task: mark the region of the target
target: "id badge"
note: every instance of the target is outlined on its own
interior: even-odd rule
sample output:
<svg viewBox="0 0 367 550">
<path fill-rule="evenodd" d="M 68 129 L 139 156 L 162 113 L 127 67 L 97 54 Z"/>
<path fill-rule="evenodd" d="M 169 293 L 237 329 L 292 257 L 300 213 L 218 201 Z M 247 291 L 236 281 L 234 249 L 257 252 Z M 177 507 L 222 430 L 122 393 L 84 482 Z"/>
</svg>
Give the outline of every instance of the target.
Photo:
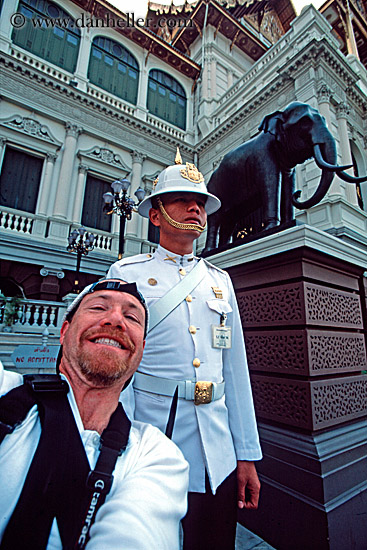
<svg viewBox="0 0 367 550">
<path fill-rule="evenodd" d="M 212 347 L 222 349 L 231 349 L 231 326 L 222 326 L 212 325 Z"/>
</svg>

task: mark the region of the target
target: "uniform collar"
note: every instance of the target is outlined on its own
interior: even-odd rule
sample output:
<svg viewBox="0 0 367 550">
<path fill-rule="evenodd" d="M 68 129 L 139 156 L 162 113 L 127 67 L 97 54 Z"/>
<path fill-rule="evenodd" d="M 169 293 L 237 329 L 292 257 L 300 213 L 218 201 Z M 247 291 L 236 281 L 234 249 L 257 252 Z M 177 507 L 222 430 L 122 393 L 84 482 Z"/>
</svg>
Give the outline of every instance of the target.
<svg viewBox="0 0 367 550">
<path fill-rule="evenodd" d="M 195 257 L 193 253 L 182 255 L 176 254 L 164 248 L 159 244 L 155 252 L 155 256 L 160 260 L 169 265 L 173 265 L 182 266 L 191 265 L 195 263 L 194 261 Z"/>
</svg>

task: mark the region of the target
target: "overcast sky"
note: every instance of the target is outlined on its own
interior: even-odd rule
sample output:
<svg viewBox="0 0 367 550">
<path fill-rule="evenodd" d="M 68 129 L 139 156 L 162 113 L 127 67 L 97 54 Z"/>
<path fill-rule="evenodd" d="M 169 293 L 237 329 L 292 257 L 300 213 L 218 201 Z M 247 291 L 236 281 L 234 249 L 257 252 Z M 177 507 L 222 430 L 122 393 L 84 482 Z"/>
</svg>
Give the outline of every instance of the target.
<svg viewBox="0 0 367 550">
<path fill-rule="evenodd" d="M 147 9 L 147 0 L 108 0 L 114 5 L 122 11 L 126 13 L 127 12 L 133 13 L 137 16 L 145 16 Z M 313 0 L 312 2 L 307 0 L 293 0 L 293 4 L 298 14 L 299 14 L 303 7 L 311 3 L 317 8 L 321 6 L 326 0 Z M 158 3 L 165 4 L 170 4 L 172 0 L 154 0 Z M 174 0 L 174 5 L 179 5 L 185 3 L 181 0 Z"/>
</svg>

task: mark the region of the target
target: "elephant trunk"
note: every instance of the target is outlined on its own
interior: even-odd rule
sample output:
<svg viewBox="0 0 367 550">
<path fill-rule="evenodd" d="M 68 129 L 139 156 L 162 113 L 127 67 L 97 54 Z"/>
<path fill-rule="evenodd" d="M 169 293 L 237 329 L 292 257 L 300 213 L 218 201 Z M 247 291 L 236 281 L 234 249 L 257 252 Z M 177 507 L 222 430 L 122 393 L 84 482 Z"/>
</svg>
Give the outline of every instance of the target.
<svg viewBox="0 0 367 550">
<path fill-rule="evenodd" d="M 301 194 L 300 189 L 293 194 L 292 201 L 293 205 L 299 209 L 307 209 L 312 207 L 319 203 L 324 197 L 329 189 L 335 174 L 337 155 L 335 141 L 330 134 L 330 138 L 320 144 L 320 143 L 314 145 L 314 156 L 318 165 L 322 164 L 322 175 L 318 186 L 314 194 L 308 200 L 302 201 L 298 200 Z"/>
</svg>

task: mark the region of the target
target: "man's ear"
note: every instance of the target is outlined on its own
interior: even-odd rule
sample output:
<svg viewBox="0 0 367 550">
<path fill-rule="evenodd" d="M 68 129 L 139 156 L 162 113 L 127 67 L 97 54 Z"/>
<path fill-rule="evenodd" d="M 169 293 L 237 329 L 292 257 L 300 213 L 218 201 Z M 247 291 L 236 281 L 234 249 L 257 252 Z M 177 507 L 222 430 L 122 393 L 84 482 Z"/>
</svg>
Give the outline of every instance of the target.
<svg viewBox="0 0 367 550">
<path fill-rule="evenodd" d="M 62 346 L 65 336 L 65 335 L 70 325 L 70 322 L 68 321 L 64 321 L 61 328 L 60 333 L 60 343 Z"/>
<path fill-rule="evenodd" d="M 152 224 L 157 227 L 160 227 L 160 213 L 159 209 L 151 208 L 149 211 L 149 218 Z"/>
</svg>

